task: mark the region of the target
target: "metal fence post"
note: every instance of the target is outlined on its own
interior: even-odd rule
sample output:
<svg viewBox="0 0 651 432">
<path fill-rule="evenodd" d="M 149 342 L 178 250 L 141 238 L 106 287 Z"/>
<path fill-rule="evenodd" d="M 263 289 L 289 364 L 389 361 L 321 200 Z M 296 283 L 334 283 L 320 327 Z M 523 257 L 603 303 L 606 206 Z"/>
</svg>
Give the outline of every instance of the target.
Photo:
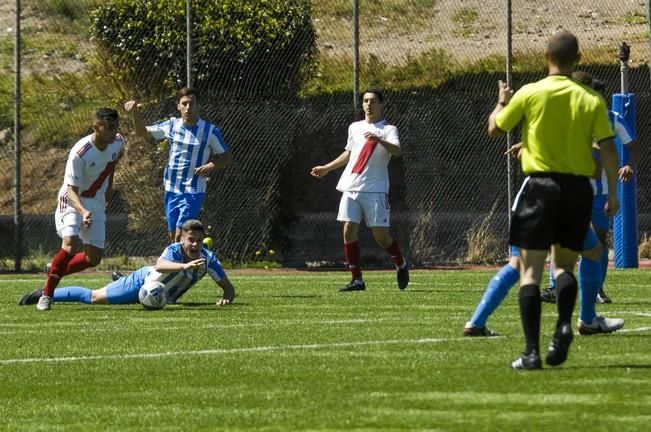
<svg viewBox="0 0 651 432">
<path fill-rule="evenodd" d="M 14 53 L 15 81 L 14 118 L 15 169 L 14 170 L 14 201 L 15 205 L 14 214 L 15 263 L 14 268 L 15 272 L 20 272 L 22 267 L 23 241 L 23 227 L 21 201 L 21 151 L 20 128 L 21 120 L 20 116 L 21 110 L 21 26 L 20 20 L 21 14 L 21 0 L 16 0 L 15 39 Z"/>
</svg>

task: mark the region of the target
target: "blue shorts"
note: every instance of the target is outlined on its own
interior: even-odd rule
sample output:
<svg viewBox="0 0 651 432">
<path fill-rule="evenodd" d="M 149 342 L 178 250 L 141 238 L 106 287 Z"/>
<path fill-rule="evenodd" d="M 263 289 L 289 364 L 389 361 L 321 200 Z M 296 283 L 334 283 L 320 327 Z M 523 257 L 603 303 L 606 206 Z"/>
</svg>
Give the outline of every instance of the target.
<svg viewBox="0 0 651 432">
<path fill-rule="evenodd" d="M 607 195 L 595 195 L 593 202 L 591 221 L 593 226 L 603 229 L 608 230 L 610 227 L 610 218 L 605 214 L 604 209 L 605 204 L 607 201 Z"/>
<path fill-rule="evenodd" d="M 205 195 L 204 193 L 191 194 L 187 193 L 175 193 L 166 191 L 164 198 L 164 208 L 167 220 L 168 232 L 175 232 L 177 228 L 181 228 L 184 222 L 190 219 L 198 219 L 200 214 Z"/>
<path fill-rule="evenodd" d="M 150 273 L 152 267 L 143 267 L 126 276 L 122 277 L 106 286 L 106 293 L 108 304 L 139 304 L 138 294 L 145 281 L 145 277 Z"/>
</svg>

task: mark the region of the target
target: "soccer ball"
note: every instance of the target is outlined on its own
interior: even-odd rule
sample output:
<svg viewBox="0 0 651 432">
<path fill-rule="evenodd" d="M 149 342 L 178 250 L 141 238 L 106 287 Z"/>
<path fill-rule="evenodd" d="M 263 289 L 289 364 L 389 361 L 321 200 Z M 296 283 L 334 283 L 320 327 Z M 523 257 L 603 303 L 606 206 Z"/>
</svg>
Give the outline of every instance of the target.
<svg viewBox="0 0 651 432">
<path fill-rule="evenodd" d="M 138 296 L 140 304 L 146 309 L 151 310 L 163 309 L 167 303 L 167 294 L 164 288 L 165 287 L 163 283 L 156 281 L 148 281 L 140 288 Z"/>
</svg>

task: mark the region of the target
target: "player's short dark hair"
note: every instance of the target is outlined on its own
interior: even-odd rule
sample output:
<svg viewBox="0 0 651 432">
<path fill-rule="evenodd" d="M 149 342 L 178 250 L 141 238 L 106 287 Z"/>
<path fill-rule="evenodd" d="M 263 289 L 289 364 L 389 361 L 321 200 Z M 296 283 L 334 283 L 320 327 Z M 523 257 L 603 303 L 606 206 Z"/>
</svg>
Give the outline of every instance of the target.
<svg viewBox="0 0 651 432">
<path fill-rule="evenodd" d="M 94 116 L 94 120 L 98 120 L 103 121 L 107 123 L 111 123 L 115 124 L 119 121 L 119 117 L 118 113 L 115 109 L 109 108 L 100 108 L 95 112 Z"/>
<path fill-rule="evenodd" d="M 592 87 L 593 87 L 593 83 L 594 81 L 592 76 L 590 73 L 583 71 L 574 71 L 572 74 L 572 78 L 576 81 L 577 81 L 587 86 Z"/>
<path fill-rule="evenodd" d="M 606 92 L 606 87 L 604 82 L 598 79 L 593 79 L 592 83 L 592 87 L 597 91 L 601 93 L 601 94 L 605 94 Z"/>
<path fill-rule="evenodd" d="M 547 50 L 551 61 L 556 65 L 560 67 L 566 67 L 574 65 L 579 60 L 579 48 L 578 39 L 571 33 L 567 31 L 561 31 L 551 36 L 548 42 Z"/>
<path fill-rule="evenodd" d="M 182 97 L 187 96 L 194 96 L 195 99 L 198 103 L 199 99 L 199 95 L 197 90 L 193 88 L 189 87 L 183 87 L 177 92 L 176 97 L 176 101 L 179 102 Z"/>
<path fill-rule="evenodd" d="M 196 219 L 189 219 L 182 224 L 181 230 L 183 233 L 193 231 L 200 231 L 204 233 L 205 233 L 205 231 L 204 226 L 202 222 Z"/>
<path fill-rule="evenodd" d="M 363 94 L 370 93 L 375 94 L 381 103 L 385 102 L 384 101 L 383 91 L 378 88 L 372 87 L 366 89 Z"/>
</svg>

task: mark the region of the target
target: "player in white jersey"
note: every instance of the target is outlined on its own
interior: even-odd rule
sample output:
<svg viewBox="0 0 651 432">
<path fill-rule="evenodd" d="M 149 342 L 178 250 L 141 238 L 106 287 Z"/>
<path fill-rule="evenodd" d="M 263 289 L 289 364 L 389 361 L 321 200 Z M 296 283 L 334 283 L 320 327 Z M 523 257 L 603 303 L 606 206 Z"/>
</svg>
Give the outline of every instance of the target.
<svg viewBox="0 0 651 432">
<path fill-rule="evenodd" d="M 386 123 L 383 117 L 384 101 L 382 92 L 378 89 L 367 89 L 363 96 L 364 120 L 353 123 L 349 126 L 347 144 L 344 151 L 334 160 L 325 165 L 316 166 L 311 169 L 311 175 L 320 179 L 332 171 L 345 166 L 344 170 L 337 185 L 337 189 L 343 193 L 341 200 L 337 220 L 343 222 L 344 249 L 353 280 L 339 291 L 362 291 L 366 289 L 360 266 L 359 225 L 363 219 L 370 229 L 377 243 L 388 252 L 397 270 L 398 288 L 405 289 L 409 281 L 408 266 L 400 251 L 398 243 L 389 234 L 390 221 L 388 164 L 392 156 L 400 156 L 401 150 L 397 127 Z"/>
<path fill-rule="evenodd" d="M 168 303 L 176 303 L 178 299 L 207 274 L 211 277 L 223 291 L 223 295 L 215 301 L 217 305 L 226 305 L 233 302 L 235 295 L 234 288 L 224 272 L 221 264 L 213 252 L 203 246 L 205 231 L 202 223 L 197 220 L 189 220 L 184 223 L 180 242 L 169 245 L 158 259 L 156 265 L 143 267 L 99 289 L 93 290 L 89 288 L 78 286 L 61 287 L 54 292 L 53 302 L 78 302 L 90 304 L 137 304 L 139 290 L 147 281 L 158 281 L 164 284 L 167 293 Z M 24 295 L 21 300 L 20 305 L 32 304 L 36 302 L 40 295 L 40 290 Z"/>
<path fill-rule="evenodd" d="M 37 305 L 37 309 L 43 311 L 50 309 L 54 290 L 62 277 L 99 264 L 103 258 L 105 242 L 106 203 L 110 198 L 115 167 L 123 152 L 124 138 L 116 132 L 119 126 L 118 112 L 113 109 L 103 108 L 95 112 L 92 125 L 93 133 L 79 140 L 70 151 L 65 171 L 64 180 L 58 194 L 58 203 L 55 213 L 56 230 L 62 241 L 61 248 L 52 261 L 42 293 Z M 76 247 L 80 238 L 83 243 L 83 251 L 77 252 Z"/>
<path fill-rule="evenodd" d="M 222 137 L 221 132 L 217 126 L 199 117 L 199 96 L 195 89 L 183 88 L 177 94 L 177 108 L 181 115 L 153 125 L 145 127 L 139 114 L 139 105 L 134 99 L 125 105 L 126 110 L 131 112 L 136 133 L 140 137 L 169 141 L 169 156 L 164 175 L 164 187 L 165 193 L 164 204 L 170 241 L 179 241 L 181 233 L 180 228 L 186 220 L 198 218 L 204 201 L 207 185 L 207 178 L 215 169 L 224 168 L 232 162 L 232 156 Z"/>
</svg>

